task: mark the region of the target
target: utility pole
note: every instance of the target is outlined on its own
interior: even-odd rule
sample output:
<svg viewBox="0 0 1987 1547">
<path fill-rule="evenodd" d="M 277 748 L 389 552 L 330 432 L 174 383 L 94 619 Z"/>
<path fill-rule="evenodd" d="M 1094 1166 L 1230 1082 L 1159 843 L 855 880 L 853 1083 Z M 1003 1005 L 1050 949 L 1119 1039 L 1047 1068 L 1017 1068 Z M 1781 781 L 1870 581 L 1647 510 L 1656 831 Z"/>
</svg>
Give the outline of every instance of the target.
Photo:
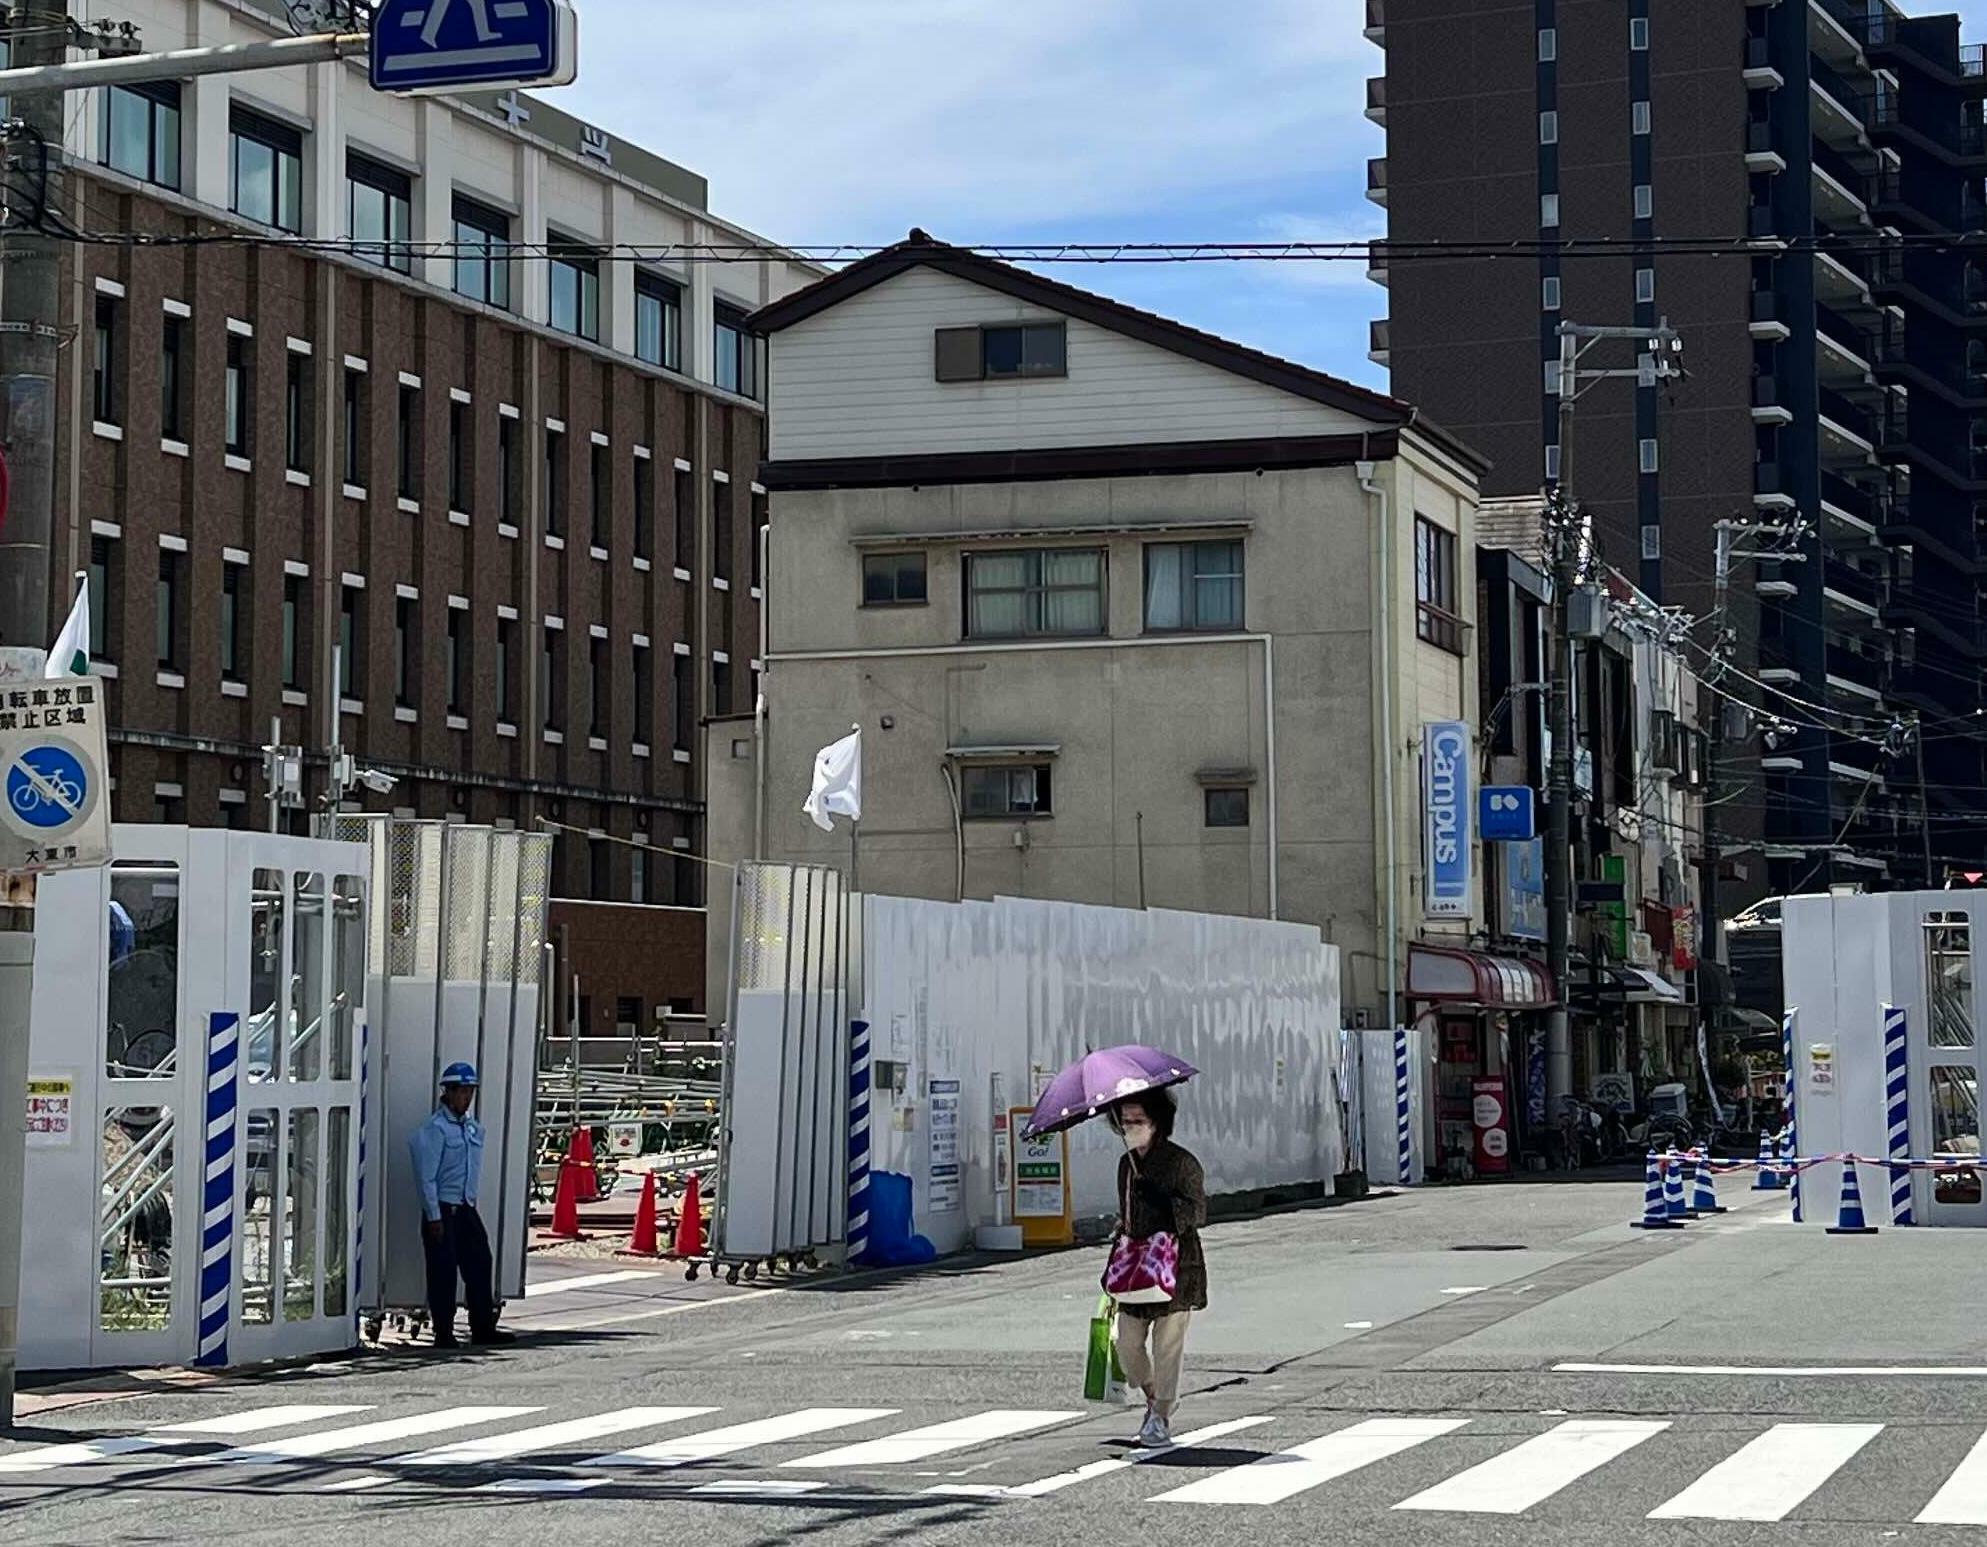
<svg viewBox="0 0 1987 1547">
<path fill-rule="evenodd" d="M 1553 645 L 1548 698 L 1550 753 L 1548 772 L 1548 828 L 1545 848 L 1548 964 L 1558 997 L 1548 1019 L 1546 1072 L 1548 1111 L 1557 1111 L 1572 1089 L 1572 1044 L 1569 1007 L 1571 972 L 1572 868 L 1571 827 L 1574 775 L 1571 598 L 1593 559 L 1590 526 L 1573 495 L 1570 477 L 1573 419 L 1582 384 L 1624 378 L 1648 384 L 1681 376 L 1681 339 L 1664 318 L 1655 329 L 1561 323 L 1559 329 L 1557 480 L 1548 493 L 1545 532 L 1553 591 L 1551 615 Z M 1579 362 L 1588 350 L 1608 340 L 1630 340 L 1641 345 L 1634 369 L 1583 368 Z"/>
<path fill-rule="evenodd" d="M 48 224 L 63 210 L 63 96 L 57 91 L 11 97 L 2 149 L 11 178 L 4 227 L 0 227 L 0 429 L 9 478 L 6 508 L 0 512 L 0 649 L 22 663 L 48 647 L 54 499 L 61 249 Z M 25 1107 L 34 950 L 34 882 L 30 876 L 0 882 L 0 1424 L 11 1427 L 14 1419 L 25 1158 Z M 10 6 L 4 15 L 14 61 L 27 65 L 63 62 L 71 37 L 67 0 L 27 0 Z M 23 207 L 23 188 L 34 200 Z"/>
<path fill-rule="evenodd" d="M 1714 524 L 1715 542 L 1713 633 L 1705 682 L 1717 690 L 1714 694 L 1708 733 L 1704 794 L 1704 856 L 1700 868 L 1700 901 L 1704 923 L 1701 955 L 1716 966 L 1727 966 L 1722 911 L 1719 901 L 1722 843 L 1717 826 L 1727 722 L 1734 705 L 1719 686 L 1736 648 L 1736 633 L 1730 626 L 1728 610 L 1731 569 L 1737 559 L 1765 560 L 1778 564 L 1801 563 L 1808 557 L 1796 548 L 1810 528 L 1800 517 L 1789 523 L 1728 518 Z M 1740 543 L 1750 539 L 1767 539 L 1771 546 L 1741 548 Z"/>
</svg>

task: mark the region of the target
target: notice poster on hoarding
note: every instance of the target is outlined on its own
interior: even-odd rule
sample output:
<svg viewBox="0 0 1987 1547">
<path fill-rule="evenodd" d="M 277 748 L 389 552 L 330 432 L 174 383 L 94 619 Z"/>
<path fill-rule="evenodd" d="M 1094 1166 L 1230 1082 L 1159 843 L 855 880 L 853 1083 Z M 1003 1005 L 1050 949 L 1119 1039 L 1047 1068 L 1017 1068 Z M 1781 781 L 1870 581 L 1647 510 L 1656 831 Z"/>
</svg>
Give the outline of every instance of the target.
<svg viewBox="0 0 1987 1547">
<path fill-rule="evenodd" d="M 930 1153 L 929 1170 L 929 1198 L 933 1211 L 957 1211 L 962 1205 L 961 1169 L 959 1155 L 960 1081 L 955 1079 L 931 1079 L 928 1083 Z"/>
<path fill-rule="evenodd" d="M 1059 1132 L 1029 1138 L 1023 1136 L 1032 1108 L 1012 1108 L 1009 1113 L 1015 1151 L 1012 1192 L 1014 1221 L 1023 1224 L 1024 1238 L 1030 1245 L 1065 1244 L 1073 1237 L 1068 1214 L 1068 1135 Z"/>
<path fill-rule="evenodd" d="M 26 1142 L 29 1147 L 67 1147 L 73 1139 L 74 1077 L 68 1074 L 54 1075 L 30 1075 L 27 1087 L 26 1110 Z"/>
</svg>

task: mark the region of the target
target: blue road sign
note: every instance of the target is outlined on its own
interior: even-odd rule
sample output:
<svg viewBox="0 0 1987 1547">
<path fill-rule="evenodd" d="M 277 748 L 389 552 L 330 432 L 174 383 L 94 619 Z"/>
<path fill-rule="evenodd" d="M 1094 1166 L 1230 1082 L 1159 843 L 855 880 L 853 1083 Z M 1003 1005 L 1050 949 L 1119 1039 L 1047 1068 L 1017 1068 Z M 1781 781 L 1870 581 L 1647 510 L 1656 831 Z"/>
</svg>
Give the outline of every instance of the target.
<svg viewBox="0 0 1987 1547">
<path fill-rule="evenodd" d="M 571 82 L 576 48 L 576 17 L 569 0 L 384 0 L 376 9 L 371 42 L 371 82 L 376 91 L 415 92 L 517 85 L 557 85 Z"/>
<path fill-rule="evenodd" d="M 1527 786 L 1485 786 L 1479 792 L 1479 833 L 1484 841 L 1526 842 L 1536 837 L 1535 791 Z"/>
<path fill-rule="evenodd" d="M 77 824 L 88 811 L 90 776 L 81 759 L 64 745 L 49 743 L 21 750 L 9 764 L 5 777 L 7 802 L 14 815 L 32 829 L 53 830 Z"/>
</svg>

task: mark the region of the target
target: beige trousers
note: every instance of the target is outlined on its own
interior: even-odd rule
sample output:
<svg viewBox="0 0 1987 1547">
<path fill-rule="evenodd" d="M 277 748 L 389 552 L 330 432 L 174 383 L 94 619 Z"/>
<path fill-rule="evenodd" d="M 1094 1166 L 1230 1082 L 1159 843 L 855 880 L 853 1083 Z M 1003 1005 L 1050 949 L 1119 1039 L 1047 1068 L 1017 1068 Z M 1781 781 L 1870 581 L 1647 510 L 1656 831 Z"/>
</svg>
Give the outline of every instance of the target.
<svg viewBox="0 0 1987 1547">
<path fill-rule="evenodd" d="M 1161 1417 L 1170 1419 L 1176 1408 L 1184 1358 L 1184 1344 L 1192 1312 L 1180 1311 L 1149 1318 L 1120 1313 L 1116 1322 L 1116 1345 L 1119 1361 L 1129 1387 L 1144 1392 Z"/>
</svg>

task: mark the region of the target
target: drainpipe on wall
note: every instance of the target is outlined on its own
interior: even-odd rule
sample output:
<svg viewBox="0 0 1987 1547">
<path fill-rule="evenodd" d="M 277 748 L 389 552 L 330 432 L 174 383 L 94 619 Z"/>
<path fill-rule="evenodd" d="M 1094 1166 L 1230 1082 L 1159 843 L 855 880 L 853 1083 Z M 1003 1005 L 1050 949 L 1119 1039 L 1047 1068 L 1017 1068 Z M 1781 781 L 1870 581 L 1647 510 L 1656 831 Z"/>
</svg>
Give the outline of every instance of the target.
<svg viewBox="0 0 1987 1547">
<path fill-rule="evenodd" d="M 1388 1028 L 1398 1027 L 1399 951 L 1397 848 L 1398 817 L 1394 765 L 1394 703 L 1395 683 L 1392 615 L 1392 538 L 1389 495 L 1375 479 L 1376 463 L 1362 459 L 1355 465 L 1360 487 L 1377 506 L 1378 557 L 1377 561 L 1381 736 L 1382 744 L 1381 776 L 1384 829 L 1383 839 L 1386 997 Z"/>
<path fill-rule="evenodd" d="M 963 902 L 965 871 L 965 850 L 963 834 L 963 814 L 959 788 L 953 764 L 948 760 L 941 761 L 941 772 L 945 782 L 953 814 L 955 833 L 955 902 Z"/>
</svg>

